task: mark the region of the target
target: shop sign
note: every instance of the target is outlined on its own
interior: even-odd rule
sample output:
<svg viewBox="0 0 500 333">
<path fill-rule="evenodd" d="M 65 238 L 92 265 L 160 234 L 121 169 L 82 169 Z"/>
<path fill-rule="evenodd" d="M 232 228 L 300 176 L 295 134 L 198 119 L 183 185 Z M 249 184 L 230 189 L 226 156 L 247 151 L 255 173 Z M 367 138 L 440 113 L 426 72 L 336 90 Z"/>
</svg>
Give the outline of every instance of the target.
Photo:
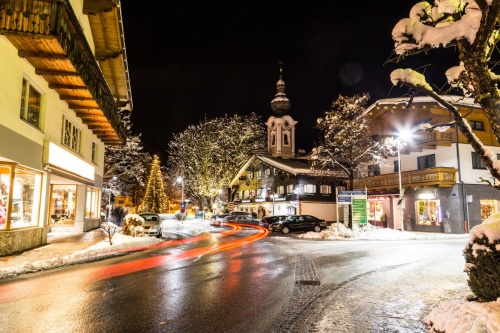
<svg viewBox="0 0 500 333">
<path fill-rule="evenodd" d="M 44 150 L 43 163 L 48 165 L 52 167 L 56 167 L 82 177 L 91 181 L 94 181 L 94 177 L 95 171 L 93 166 L 87 163 L 78 157 L 55 144 L 49 141 L 44 141 Z"/>
<path fill-rule="evenodd" d="M 367 222 L 367 203 L 366 198 L 353 198 L 352 203 L 353 219 L 353 223 L 364 224 L 368 223 Z"/>
</svg>

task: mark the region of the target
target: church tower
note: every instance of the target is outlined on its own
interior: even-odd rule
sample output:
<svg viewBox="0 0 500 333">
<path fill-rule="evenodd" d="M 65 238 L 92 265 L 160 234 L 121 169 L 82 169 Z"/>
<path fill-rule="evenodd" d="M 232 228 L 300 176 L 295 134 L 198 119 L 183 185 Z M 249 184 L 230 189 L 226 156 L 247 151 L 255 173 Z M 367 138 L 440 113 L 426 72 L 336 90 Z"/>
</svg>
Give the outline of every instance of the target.
<svg viewBox="0 0 500 333">
<path fill-rule="evenodd" d="M 291 104 L 285 93 L 285 84 L 282 77 L 283 70 L 282 65 L 284 64 L 280 61 L 280 74 L 279 79 L 276 85 L 277 92 L 274 98 L 271 102 L 271 107 L 273 111 L 274 115 L 270 117 L 266 123 L 268 130 L 268 150 L 272 157 L 286 157 L 290 158 L 295 157 L 295 124 L 297 123 L 288 113 L 291 107 Z"/>
</svg>

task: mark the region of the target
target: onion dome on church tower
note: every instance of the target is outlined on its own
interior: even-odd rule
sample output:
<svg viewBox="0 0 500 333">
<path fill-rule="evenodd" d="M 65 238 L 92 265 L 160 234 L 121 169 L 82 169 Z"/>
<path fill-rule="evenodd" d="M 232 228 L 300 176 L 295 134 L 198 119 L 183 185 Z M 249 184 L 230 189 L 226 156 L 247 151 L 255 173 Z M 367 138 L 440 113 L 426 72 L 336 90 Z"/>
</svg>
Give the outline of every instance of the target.
<svg viewBox="0 0 500 333">
<path fill-rule="evenodd" d="M 271 107 L 273 111 L 276 115 L 285 115 L 290 110 L 291 106 L 291 102 L 287 97 L 285 93 L 285 84 L 282 77 L 282 72 L 283 72 L 282 68 L 283 62 L 280 62 L 280 76 L 278 81 L 276 85 L 277 92 L 274 99 L 271 102 Z"/>
</svg>

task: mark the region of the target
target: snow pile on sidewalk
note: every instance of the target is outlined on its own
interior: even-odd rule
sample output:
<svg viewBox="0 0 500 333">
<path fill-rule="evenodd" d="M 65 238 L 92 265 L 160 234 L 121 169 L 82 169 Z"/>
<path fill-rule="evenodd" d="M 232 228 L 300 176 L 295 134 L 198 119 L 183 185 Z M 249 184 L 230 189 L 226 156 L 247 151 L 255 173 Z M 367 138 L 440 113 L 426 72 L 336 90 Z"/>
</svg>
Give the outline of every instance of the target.
<svg viewBox="0 0 500 333">
<path fill-rule="evenodd" d="M 85 249 L 77 251 L 67 255 L 44 259 L 37 260 L 32 262 L 26 262 L 18 266 L 0 270 L 0 279 L 3 279 L 16 276 L 20 274 L 29 273 L 52 269 L 61 267 L 71 265 L 100 260 L 114 255 L 123 251 L 128 251 L 141 250 L 149 246 L 163 242 L 164 240 L 148 236 L 138 237 L 125 236 L 117 231 L 112 238 L 112 245 L 106 240 L 101 241 Z"/>
<path fill-rule="evenodd" d="M 491 333 L 500 332 L 500 299 L 494 302 L 468 302 L 467 297 L 462 300 L 442 302 L 438 307 L 434 308 L 428 316 L 424 320 L 425 324 L 432 327 L 429 333 L 439 332 L 454 333 L 461 333 L 478 332 Z"/>
<path fill-rule="evenodd" d="M 404 231 L 392 229 L 376 227 L 369 224 L 352 230 L 348 228 L 342 223 L 333 223 L 328 228 L 318 233 L 312 231 L 301 234 L 297 234 L 297 237 L 307 239 L 347 240 L 426 240 L 458 238 L 468 238 L 469 234 L 452 234 L 432 233 L 418 232 Z"/>
</svg>

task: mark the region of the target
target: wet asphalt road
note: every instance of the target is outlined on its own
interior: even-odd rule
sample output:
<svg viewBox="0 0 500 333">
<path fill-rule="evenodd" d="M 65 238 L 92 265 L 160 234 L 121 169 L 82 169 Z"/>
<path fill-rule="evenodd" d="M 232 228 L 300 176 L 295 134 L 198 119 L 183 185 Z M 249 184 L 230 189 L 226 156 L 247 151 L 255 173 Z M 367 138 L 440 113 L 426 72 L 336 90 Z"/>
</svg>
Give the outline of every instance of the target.
<svg viewBox="0 0 500 333">
<path fill-rule="evenodd" d="M 0 283 L 0 332 L 302 332 L 425 332 L 425 326 L 420 321 L 439 301 L 460 297 L 466 288 L 461 252 L 466 240 L 429 241 L 313 241 L 275 235 L 240 247 L 229 247 L 220 253 L 207 250 L 222 243 L 241 239 L 256 233 L 253 229 L 245 229 L 221 239 L 216 231 L 208 239 L 125 255 L 103 261 L 28 275 Z M 192 236 L 182 232 L 171 237 L 177 239 Z M 194 254 L 188 257 L 181 257 L 186 253 Z M 178 260 L 164 260 L 176 256 Z M 163 260 L 161 265 L 156 264 L 156 260 Z"/>
</svg>

